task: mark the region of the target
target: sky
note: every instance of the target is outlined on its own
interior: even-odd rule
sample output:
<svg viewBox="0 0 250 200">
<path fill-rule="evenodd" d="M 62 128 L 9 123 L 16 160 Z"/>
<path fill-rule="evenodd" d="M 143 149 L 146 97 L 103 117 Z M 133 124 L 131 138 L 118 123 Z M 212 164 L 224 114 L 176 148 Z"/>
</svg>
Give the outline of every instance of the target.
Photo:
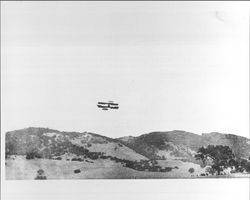
<svg viewBox="0 0 250 200">
<path fill-rule="evenodd" d="M 92 132 L 114 138 L 130 135 L 136 136 L 154 131 L 184 130 L 198 134 L 212 132 L 229 133 L 249 137 L 249 10 L 239 4 L 220 2 L 86 2 L 50 2 L 1 2 L 1 111 L 2 132 L 29 127 L 46 127 L 66 131 Z M 119 103 L 119 109 L 106 111 L 98 109 L 96 105 L 98 101 L 109 101 L 109 99 Z"/>
</svg>

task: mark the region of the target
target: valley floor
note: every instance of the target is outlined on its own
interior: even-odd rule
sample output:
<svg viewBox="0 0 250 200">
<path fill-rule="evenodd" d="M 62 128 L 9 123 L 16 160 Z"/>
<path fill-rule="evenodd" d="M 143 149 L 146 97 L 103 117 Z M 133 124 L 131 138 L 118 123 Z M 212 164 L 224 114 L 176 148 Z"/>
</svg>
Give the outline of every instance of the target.
<svg viewBox="0 0 250 200">
<path fill-rule="evenodd" d="M 123 166 L 119 163 L 109 160 L 98 159 L 96 160 L 89 160 L 89 162 L 70 161 L 62 160 L 38 159 L 27 160 L 24 156 L 15 156 L 6 160 L 5 166 L 5 174 L 7 180 L 34 180 L 36 176 L 39 169 L 43 169 L 45 173 L 44 175 L 49 179 L 153 179 L 176 178 L 208 178 L 208 176 L 203 177 L 199 176 L 202 173 L 204 173 L 205 169 L 196 164 L 188 162 L 183 162 L 179 160 L 162 160 L 157 162 L 163 167 L 171 167 L 175 168 L 168 172 L 157 172 L 137 171 Z M 249 177 L 249 174 L 232 174 L 219 177 L 225 178 L 236 177 Z M 194 168 L 194 173 L 191 174 L 187 171 L 191 168 Z M 210 176 L 209 177 L 216 178 L 219 176 Z M 78 173 L 75 173 L 74 170 L 78 170 Z"/>
</svg>

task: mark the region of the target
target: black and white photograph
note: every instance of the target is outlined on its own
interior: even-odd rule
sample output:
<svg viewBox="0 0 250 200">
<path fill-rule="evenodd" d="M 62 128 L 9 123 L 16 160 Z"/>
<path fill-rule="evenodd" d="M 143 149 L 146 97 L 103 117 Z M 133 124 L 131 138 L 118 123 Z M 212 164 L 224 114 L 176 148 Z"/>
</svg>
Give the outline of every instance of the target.
<svg viewBox="0 0 250 200">
<path fill-rule="evenodd" d="M 28 180 L 45 184 L 50 181 L 74 181 L 79 184 L 83 180 L 117 180 L 121 181 L 158 180 L 187 179 L 220 181 L 235 179 L 246 180 L 250 178 L 249 98 L 249 4 L 205 2 L 119 1 L 92 1 L 1 1 L 1 126 L 2 178 L 5 182 L 18 181 L 20 184 Z"/>
</svg>

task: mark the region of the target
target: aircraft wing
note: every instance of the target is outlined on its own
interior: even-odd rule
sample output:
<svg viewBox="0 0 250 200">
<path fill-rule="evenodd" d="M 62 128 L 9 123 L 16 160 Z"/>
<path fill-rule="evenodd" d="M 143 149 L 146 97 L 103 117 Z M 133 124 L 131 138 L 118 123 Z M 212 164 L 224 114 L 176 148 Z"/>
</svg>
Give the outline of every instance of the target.
<svg viewBox="0 0 250 200">
<path fill-rule="evenodd" d="M 97 107 L 102 108 L 108 108 L 108 106 L 106 105 L 97 105 Z"/>
<path fill-rule="evenodd" d="M 98 104 L 106 105 L 110 103 L 104 102 L 98 102 Z"/>
<path fill-rule="evenodd" d="M 118 106 L 118 103 L 109 103 L 109 105 Z"/>
</svg>

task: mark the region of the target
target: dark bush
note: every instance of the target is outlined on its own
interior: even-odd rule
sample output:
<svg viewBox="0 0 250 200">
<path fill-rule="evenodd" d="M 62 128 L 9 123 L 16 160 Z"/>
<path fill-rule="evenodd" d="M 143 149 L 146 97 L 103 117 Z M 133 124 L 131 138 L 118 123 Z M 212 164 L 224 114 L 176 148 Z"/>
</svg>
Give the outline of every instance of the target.
<svg viewBox="0 0 250 200">
<path fill-rule="evenodd" d="M 84 160 L 80 158 L 79 158 L 72 158 L 71 161 L 79 161 L 80 162 Z"/>
<path fill-rule="evenodd" d="M 87 147 L 91 147 L 93 145 L 89 143 L 88 142 Z"/>
<path fill-rule="evenodd" d="M 35 180 L 45 180 L 48 178 L 43 174 L 45 173 L 43 169 L 39 169 L 37 172 L 37 177 L 36 175 Z"/>
<path fill-rule="evenodd" d="M 42 158 L 42 156 L 38 153 L 35 151 L 30 151 L 32 152 L 27 152 L 26 157 L 26 159 L 33 159 L 38 158 Z"/>
<path fill-rule="evenodd" d="M 86 162 L 91 163 L 95 163 L 93 161 L 85 160 Z"/>
<path fill-rule="evenodd" d="M 75 171 L 74 169 L 74 173 L 80 173 L 82 171 L 80 169 L 76 169 Z"/>
<path fill-rule="evenodd" d="M 46 180 L 48 178 L 45 176 L 38 176 L 34 179 L 39 180 Z"/>
<path fill-rule="evenodd" d="M 194 168 L 189 168 L 188 172 L 190 173 L 194 173 L 195 169 L 194 171 Z"/>
<path fill-rule="evenodd" d="M 165 167 L 165 171 L 168 172 L 172 170 L 172 168 L 170 167 Z"/>
<path fill-rule="evenodd" d="M 243 172 L 245 169 L 246 172 L 250 172 L 250 161 L 249 161 L 245 159 L 241 159 L 238 163 L 239 163 L 238 169 L 239 168 L 241 169 L 238 171 Z"/>
<path fill-rule="evenodd" d="M 206 173 L 213 175 L 216 174 L 216 170 L 211 167 L 207 167 L 206 169 Z"/>
<path fill-rule="evenodd" d="M 238 166 L 236 169 L 236 171 L 241 173 L 244 172 L 245 169 L 241 166 Z"/>
</svg>

